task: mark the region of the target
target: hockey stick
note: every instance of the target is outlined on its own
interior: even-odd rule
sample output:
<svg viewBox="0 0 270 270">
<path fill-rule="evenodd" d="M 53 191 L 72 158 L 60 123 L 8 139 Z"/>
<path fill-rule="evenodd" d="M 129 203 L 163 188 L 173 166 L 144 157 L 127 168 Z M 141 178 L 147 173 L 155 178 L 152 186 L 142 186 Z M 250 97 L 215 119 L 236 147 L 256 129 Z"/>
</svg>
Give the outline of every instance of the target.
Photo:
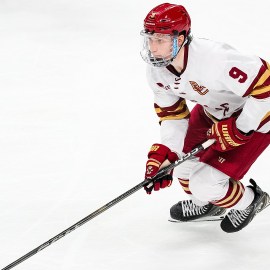
<svg viewBox="0 0 270 270">
<path fill-rule="evenodd" d="M 195 148 L 190 152 L 185 155 L 180 159 L 159 171 L 156 176 L 152 179 L 145 179 L 145 180 L 129 190 L 113 200 L 103 206 L 89 215 L 68 228 L 52 238 L 34 249 L 18 259 L 2 269 L 3 270 L 8 270 L 14 267 L 39 252 L 68 234 L 100 214 L 129 196 L 152 182 L 154 182 L 161 177 L 167 174 L 167 172 L 189 159 L 201 151 L 207 148 L 214 143 L 215 140 L 211 139 Z"/>
</svg>

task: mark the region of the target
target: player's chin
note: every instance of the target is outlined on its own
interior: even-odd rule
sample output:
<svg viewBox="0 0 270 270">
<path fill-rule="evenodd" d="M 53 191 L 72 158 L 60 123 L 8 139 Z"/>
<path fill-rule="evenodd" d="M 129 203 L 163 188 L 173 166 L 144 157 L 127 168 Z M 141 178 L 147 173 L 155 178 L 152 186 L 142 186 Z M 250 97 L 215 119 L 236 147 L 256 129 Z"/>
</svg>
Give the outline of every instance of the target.
<svg viewBox="0 0 270 270">
<path fill-rule="evenodd" d="M 157 60 L 168 60 L 171 58 L 169 56 L 155 55 L 152 56 Z"/>
</svg>

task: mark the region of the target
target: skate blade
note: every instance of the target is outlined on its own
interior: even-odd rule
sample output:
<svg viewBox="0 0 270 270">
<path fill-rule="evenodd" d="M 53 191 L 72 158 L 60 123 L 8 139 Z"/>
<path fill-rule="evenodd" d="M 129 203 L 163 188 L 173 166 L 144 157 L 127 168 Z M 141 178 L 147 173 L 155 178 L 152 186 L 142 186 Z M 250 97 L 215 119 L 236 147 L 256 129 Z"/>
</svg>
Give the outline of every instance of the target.
<svg viewBox="0 0 270 270">
<path fill-rule="evenodd" d="M 225 218 L 225 214 L 223 217 L 223 215 L 221 216 L 217 216 L 207 217 L 203 217 L 199 219 L 187 221 L 182 221 L 171 218 L 168 219 L 169 222 L 178 223 L 196 222 L 201 222 L 216 221 L 220 221 L 224 219 Z"/>
</svg>

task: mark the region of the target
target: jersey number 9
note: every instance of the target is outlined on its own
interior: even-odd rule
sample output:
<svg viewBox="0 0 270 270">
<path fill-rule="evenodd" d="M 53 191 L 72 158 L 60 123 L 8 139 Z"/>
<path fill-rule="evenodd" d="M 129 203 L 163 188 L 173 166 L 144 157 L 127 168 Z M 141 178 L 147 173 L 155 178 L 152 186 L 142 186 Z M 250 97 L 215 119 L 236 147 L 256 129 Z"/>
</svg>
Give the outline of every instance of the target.
<svg viewBox="0 0 270 270">
<path fill-rule="evenodd" d="M 229 74 L 232 78 L 237 79 L 238 79 L 239 84 L 240 83 L 244 83 L 247 79 L 248 77 L 246 73 L 236 67 L 233 67 L 229 72 Z"/>
</svg>

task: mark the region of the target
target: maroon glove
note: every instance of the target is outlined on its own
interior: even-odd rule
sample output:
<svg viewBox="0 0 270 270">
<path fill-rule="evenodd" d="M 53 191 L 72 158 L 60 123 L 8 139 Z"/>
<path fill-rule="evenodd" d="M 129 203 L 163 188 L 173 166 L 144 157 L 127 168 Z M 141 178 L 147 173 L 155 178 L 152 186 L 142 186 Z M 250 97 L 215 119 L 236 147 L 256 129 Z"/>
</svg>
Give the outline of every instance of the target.
<svg viewBox="0 0 270 270">
<path fill-rule="evenodd" d="M 146 167 L 145 178 L 151 178 L 155 176 L 159 170 L 162 164 L 165 160 L 167 160 L 171 163 L 172 163 L 179 159 L 178 155 L 174 152 L 171 151 L 167 146 L 160 144 L 153 144 L 148 154 L 148 162 L 147 160 Z M 163 177 L 159 179 L 152 185 L 151 184 L 143 188 L 146 190 L 147 194 L 151 194 L 152 190 L 158 191 L 160 188 L 164 188 L 170 186 L 172 182 L 172 176 L 173 170 L 171 170 L 168 174 Z"/>
<path fill-rule="evenodd" d="M 211 129 L 209 129 L 207 134 L 208 138 L 217 140 L 216 141 L 216 143 L 212 145 L 212 148 L 218 151 L 225 152 L 233 149 L 248 142 L 251 138 L 253 134 L 253 132 L 250 134 L 246 134 L 240 131 L 236 126 L 236 119 L 232 117 L 231 117 L 226 120 L 221 121 L 216 123 L 212 125 Z"/>
</svg>

